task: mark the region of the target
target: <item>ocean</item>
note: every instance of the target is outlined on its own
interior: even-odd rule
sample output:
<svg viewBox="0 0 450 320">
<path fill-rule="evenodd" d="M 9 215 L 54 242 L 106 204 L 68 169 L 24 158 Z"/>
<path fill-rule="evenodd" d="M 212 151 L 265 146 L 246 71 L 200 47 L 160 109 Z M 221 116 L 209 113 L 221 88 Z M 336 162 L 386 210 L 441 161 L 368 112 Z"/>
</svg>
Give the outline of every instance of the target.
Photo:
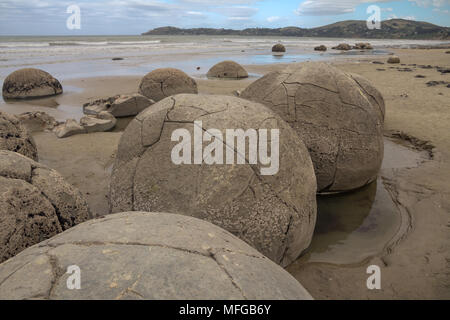
<svg viewBox="0 0 450 320">
<path fill-rule="evenodd" d="M 59 79 L 67 79 L 98 76 L 127 75 L 142 75 L 156 68 L 163 67 L 173 67 L 178 68 L 193 76 L 202 77 L 211 66 L 219 61 L 230 59 L 245 65 L 296 62 L 372 54 L 387 54 L 387 47 L 395 46 L 407 48 L 412 45 L 446 43 L 441 41 L 352 39 L 255 37 L 230 36 L 226 37 L 206 36 L 44 36 L 40 37 L 18 36 L 0 36 L 0 80 L 4 79 L 9 73 L 20 68 L 33 67 L 44 69 Z M 369 52 L 352 51 L 344 54 L 334 50 L 329 50 L 325 53 L 314 52 L 313 47 L 323 44 L 329 48 L 343 42 L 352 43 L 359 42 L 371 42 L 376 50 Z M 271 46 L 278 42 L 283 43 L 287 48 L 287 53 L 282 56 L 271 55 Z M 111 60 L 114 58 L 123 58 L 123 60 Z"/>
</svg>

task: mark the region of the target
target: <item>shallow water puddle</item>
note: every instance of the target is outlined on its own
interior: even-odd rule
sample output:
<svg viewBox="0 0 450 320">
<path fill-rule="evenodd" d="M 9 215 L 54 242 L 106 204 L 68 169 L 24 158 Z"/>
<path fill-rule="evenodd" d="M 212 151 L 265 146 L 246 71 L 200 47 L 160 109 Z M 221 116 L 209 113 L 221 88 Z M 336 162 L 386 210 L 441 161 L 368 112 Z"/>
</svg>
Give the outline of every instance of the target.
<svg viewBox="0 0 450 320">
<path fill-rule="evenodd" d="M 365 187 L 349 193 L 318 196 L 318 218 L 312 242 L 305 254 L 296 261 L 292 266 L 313 262 L 339 264 L 351 264 L 358 263 L 369 257 L 381 252 L 387 243 L 391 240 L 398 230 L 401 222 L 401 217 L 390 195 L 383 184 L 380 177 L 378 180 Z M 385 154 L 382 169 L 391 169 L 413 167 L 417 167 L 422 161 L 426 160 L 426 153 L 416 151 L 385 138 Z"/>
</svg>

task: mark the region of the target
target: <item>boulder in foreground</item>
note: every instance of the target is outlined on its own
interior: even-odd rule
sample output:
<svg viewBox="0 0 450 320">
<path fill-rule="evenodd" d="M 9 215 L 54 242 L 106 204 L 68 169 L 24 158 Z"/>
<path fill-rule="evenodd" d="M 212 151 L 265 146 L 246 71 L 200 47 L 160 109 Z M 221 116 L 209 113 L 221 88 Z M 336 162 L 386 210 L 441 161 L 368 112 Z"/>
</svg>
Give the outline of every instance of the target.
<svg viewBox="0 0 450 320">
<path fill-rule="evenodd" d="M 2 150 L 0 156 L 0 262 L 10 258 L 26 248 L 51 237 L 62 231 L 88 219 L 89 215 L 88 207 L 85 200 L 80 192 L 68 183 L 55 171 L 24 156 L 14 152 Z M 35 273 L 29 273 L 34 277 Z"/>
<path fill-rule="evenodd" d="M 4 80 L 2 92 L 4 99 L 18 99 L 35 98 L 55 95 L 60 94 L 63 92 L 60 82 L 48 73 L 42 70 L 33 68 L 24 68 L 13 72 Z"/>
<path fill-rule="evenodd" d="M 207 220 L 233 233 L 279 264 L 285 266 L 292 262 L 309 246 L 316 221 L 316 183 L 313 168 L 309 154 L 303 143 L 292 129 L 278 116 L 262 105 L 231 96 L 181 94 L 164 99 L 141 113 L 128 125 L 121 138 L 111 178 L 110 201 L 112 212 L 135 211 L 158 211 L 182 213 Z M 250 131 L 248 139 L 256 149 L 256 143 L 275 149 L 270 140 L 279 142 L 277 152 L 267 154 L 270 164 L 262 164 L 255 152 L 246 162 L 243 156 L 248 154 L 249 142 L 244 142 L 247 148 L 243 151 L 238 142 L 231 146 L 232 140 L 225 137 L 230 130 Z M 181 151 L 179 142 L 173 140 L 172 135 L 175 131 L 194 137 L 194 130 L 202 135 L 203 130 L 215 129 L 215 135 L 208 140 L 214 144 L 205 142 L 203 156 L 209 161 L 195 164 L 191 154 L 193 148 L 190 141 Z M 267 141 L 257 142 L 259 129 L 266 130 Z M 266 175 L 261 174 L 274 165 L 275 161 L 279 163 L 279 167 Z M 271 133 L 279 129 L 279 139 Z M 202 128 L 193 123 L 202 120 Z M 180 154 L 187 160 L 179 162 Z M 189 137 L 184 137 L 184 144 Z"/>
<path fill-rule="evenodd" d="M 19 153 L 36 161 L 38 161 L 38 154 L 36 146 L 33 138 L 17 116 L 0 111 L 0 150 L 7 150 Z"/>
<path fill-rule="evenodd" d="M 328 64 L 308 62 L 310 63 L 293 64 L 284 70 L 270 73 L 254 82 L 242 92 L 240 97 L 264 104 L 274 111 L 292 126 L 309 149 L 316 173 L 319 192 L 338 192 L 350 190 L 361 187 L 376 179 L 383 157 L 383 143 L 384 101 L 377 89 L 361 76 L 348 74 Z"/>
<path fill-rule="evenodd" d="M 204 221 L 186 216 L 166 213 L 126 212 L 88 221 L 22 252 L 22 253 L 0 265 L 0 299 L 94 299 L 99 300 L 138 299 L 161 300 L 165 299 L 180 300 L 227 300 L 231 299 L 270 300 L 311 300 L 311 295 L 290 274 L 245 243 L 224 230 Z M 71 274 L 66 273 L 68 266 L 77 266 L 81 273 L 79 290 L 68 290 L 67 283 Z"/>
</svg>

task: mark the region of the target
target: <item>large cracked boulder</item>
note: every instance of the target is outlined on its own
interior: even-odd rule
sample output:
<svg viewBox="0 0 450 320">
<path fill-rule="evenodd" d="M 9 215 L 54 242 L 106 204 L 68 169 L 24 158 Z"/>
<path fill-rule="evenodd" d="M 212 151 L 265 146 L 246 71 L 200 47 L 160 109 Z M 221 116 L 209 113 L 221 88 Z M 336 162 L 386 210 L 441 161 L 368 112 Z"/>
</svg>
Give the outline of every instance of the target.
<svg viewBox="0 0 450 320">
<path fill-rule="evenodd" d="M 89 218 L 89 211 L 85 200 L 79 191 L 69 184 L 55 171 L 26 157 L 14 152 L 1 150 L 0 155 L 0 263 L 20 252 L 26 248 L 51 237 Z"/>
<path fill-rule="evenodd" d="M 183 94 L 166 98 L 140 114 L 128 126 L 121 138 L 111 178 L 110 202 L 112 212 L 133 211 L 162 211 L 184 214 L 207 220 L 231 232 L 247 242 L 274 261 L 284 266 L 295 260 L 309 245 L 316 221 L 316 182 L 310 157 L 303 143 L 289 126 L 280 118 L 262 105 L 231 96 L 193 95 Z M 271 154 L 272 164 L 279 159 L 279 171 L 265 172 L 269 166 L 249 157 L 249 143 L 243 143 L 247 150 L 237 149 L 239 142 L 234 143 L 235 139 L 226 139 L 226 129 L 255 130 L 253 143 L 258 139 L 258 129 L 267 129 L 268 142 L 258 144 L 271 147 L 270 138 L 277 140 L 271 129 L 279 129 L 279 157 L 276 157 L 275 145 Z M 201 121 L 203 130 L 216 129 L 205 135 L 202 147 L 197 143 L 195 149 L 202 148 L 209 164 L 203 163 L 201 151 L 197 155 L 198 162 L 191 158 L 191 143 L 183 150 L 179 150 L 181 139 L 177 134 L 190 135 L 194 143 L 194 130 L 201 135 L 202 129 L 196 121 Z M 184 162 L 175 161 L 182 154 Z M 259 137 L 264 142 L 263 133 Z M 211 146 L 216 146 L 213 153 Z"/>
<path fill-rule="evenodd" d="M 163 68 L 159 69 L 156 69 L 144 76 L 139 85 L 139 93 L 156 102 L 175 94 L 186 93 L 197 94 L 198 92 L 197 85 L 194 79 L 188 76 L 187 74 L 180 70 L 172 68 Z"/>
<path fill-rule="evenodd" d="M 63 88 L 58 80 L 48 73 L 42 70 L 33 68 L 24 68 L 13 72 L 4 80 L 2 92 L 4 99 L 16 99 L 33 98 L 49 96 L 60 94 L 63 92 Z"/>
<path fill-rule="evenodd" d="M 0 111 L 0 150 L 8 150 L 20 153 L 38 162 L 38 154 L 36 146 L 33 138 L 22 124 L 20 120 L 17 116 Z"/>
<path fill-rule="evenodd" d="M 224 61 L 215 65 L 208 71 L 207 76 L 209 78 L 214 78 L 235 79 L 239 79 L 248 78 L 248 74 L 246 70 L 239 64 L 233 61 Z"/>
<path fill-rule="evenodd" d="M 351 190 L 365 185 L 376 179 L 383 157 L 383 138 L 382 133 L 384 117 L 384 102 L 382 96 L 367 80 L 360 76 L 352 74 L 347 74 L 327 64 L 321 63 L 304 63 L 290 66 L 283 71 L 270 73 L 252 84 L 241 94 L 242 98 L 265 104 L 279 115 L 292 126 L 305 143 L 309 150 L 314 164 L 319 192 L 337 192 Z"/>
<path fill-rule="evenodd" d="M 17 256 L 0 265 L 0 299 L 87 299 L 103 300 L 132 299 L 161 300 L 165 299 L 178 300 L 205 300 L 209 299 L 224 300 L 234 299 L 269 300 L 285 299 L 290 300 L 311 300 L 311 296 L 290 274 L 245 243 L 224 230 L 204 221 L 187 216 L 165 213 L 127 212 L 107 216 L 103 218 L 88 221 L 26 250 Z M 79 290 L 69 290 L 67 284 L 77 285 L 71 278 L 77 266 L 80 273 Z M 66 273 L 69 266 L 76 266 L 70 273 Z"/>
</svg>

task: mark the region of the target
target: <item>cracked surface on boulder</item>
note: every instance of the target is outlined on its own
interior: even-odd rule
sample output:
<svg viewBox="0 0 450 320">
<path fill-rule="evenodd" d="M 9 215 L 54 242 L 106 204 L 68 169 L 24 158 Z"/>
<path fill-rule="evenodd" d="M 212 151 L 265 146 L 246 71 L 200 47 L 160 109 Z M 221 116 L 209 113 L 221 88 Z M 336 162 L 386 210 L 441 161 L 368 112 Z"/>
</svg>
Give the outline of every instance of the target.
<svg viewBox="0 0 450 320">
<path fill-rule="evenodd" d="M 162 100 L 140 114 L 129 124 L 120 141 L 111 179 L 110 202 L 112 212 L 137 210 L 148 211 L 163 211 L 184 214 L 207 220 L 229 231 L 250 244 L 274 261 L 284 266 L 292 262 L 309 246 L 316 221 L 316 183 L 312 163 L 306 147 L 291 128 L 276 115 L 262 105 L 234 97 L 181 94 Z M 280 129 L 279 149 L 280 161 L 278 173 L 272 176 L 260 176 L 261 164 L 253 165 L 248 164 L 248 147 L 246 147 L 245 164 L 239 165 L 214 164 L 210 165 L 175 165 L 171 159 L 172 148 L 179 142 L 170 141 L 173 130 L 182 128 L 188 130 L 193 138 L 194 122 L 202 119 L 204 130 L 214 128 L 222 131 L 222 137 L 226 138 L 226 129 L 269 129 Z M 224 157 L 227 149 L 232 150 L 229 141 L 220 141 L 224 147 Z"/>
<path fill-rule="evenodd" d="M 233 61 L 223 61 L 213 66 L 207 73 L 207 77 L 212 78 L 216 78 L 237 79 L 248 78 L 248 74 L 246 70 L 239 64 Z"/>
<path fill-rule="evenodd" d="M 282 71 L 272 72 L 251 84 L 247 89 L 242 92 L 241 98 L 247 99 L 264 104 L 274 111 L 290 124 L 306 144 L 314 164 L 319 192 L 337 192 L 351 190 L 365 185 L 376 179 L 383 157 L 383 138 L 382 134 L 385 110 L 384 100 L 378 90 L 371 85 L 369 81 L 358 75 L 345 73 L 325 63 L 310 63 L 294 64 Z"/>
<path fill-rule="evenodd" d="M 17 116 L 0 111 L 0 150 L 7 150 L 19 153 L 24 155 L 38 162 L 38 155 L 36 146 L 34 140 L 23 125 L 22 125 L 21 121 Z"/>
<path fill-rule="evenodd" d="M 186 216 L 166 213 L 127 212 L 107 216 L 103 218 L 88 221 L 39 244 L 27 249 L 15 257 L 0 265 L 0 299 L 181 299 L 185 300 L 200 299 L 312 299 L 308 292 L 288 273 L 260 253 L 226 231 L 205 221 Z M 65 273 L 69 265 L 78 265 L 81 271 L 81 290 L 69 290 L 66 283 L 69 275 Z"/>
<path fill-rule="evenodd" d="M 139 86 L 139 93 L 156 102 L 175 94 L 186 93 L 197 94 L 198 92 L 197 85 L 194 79 L 188 76 L 187 74 L 180 70 L 172 68 L 160 68 L 162 69 L 157 69 L 149 73 L 143 77 Z"/>
<path fill-rule="evenodd" d="M 4 261 L 30 246 L 35 244 L 88 219 L 89 215 L 87 204 L 80 192 L 69 184 L 55 171 L 15 152 L 0 150 L 0 262 Z"/>
<path fill-rule="evenodd" d="M 33 68 L 23 68 L 15 71 L 6 77 L 3 84 L 2 92 L 4 99 L 18 99 L 42 97 L 60 94 L 63 92 L 60 82 L 48 73 L 42 70 Z"/>
</svg>

